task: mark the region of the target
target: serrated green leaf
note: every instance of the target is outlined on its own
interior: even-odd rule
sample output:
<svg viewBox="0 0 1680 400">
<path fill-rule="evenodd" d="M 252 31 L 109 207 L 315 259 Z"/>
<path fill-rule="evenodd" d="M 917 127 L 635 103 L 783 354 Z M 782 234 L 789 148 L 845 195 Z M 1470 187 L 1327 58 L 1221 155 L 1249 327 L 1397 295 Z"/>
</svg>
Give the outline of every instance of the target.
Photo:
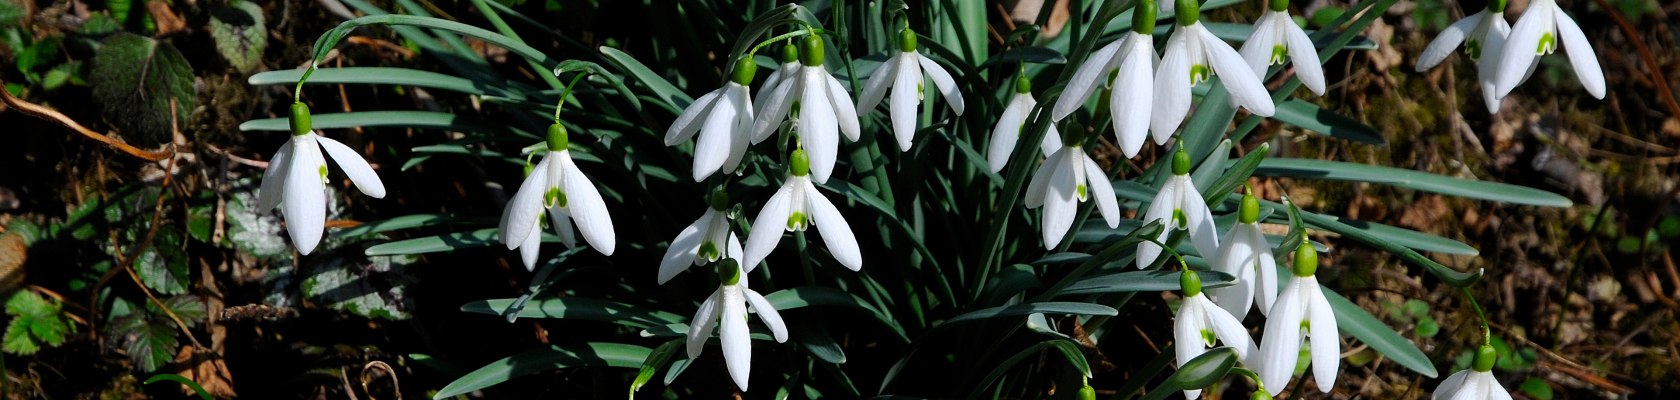
<svg viewBox="0 0 1680 400">
<path fill-rule="evenodd" d="M 616 343 L 591 342 L 582 344 L 558 345 L 529 351 L 495 361 L 453 381 L 433 395 L 433 399 L 447 398 L 499 384 L 518 377 L 560 368 L 603 366 L 618 368 L 639 368 L 652 351 L 646 347 Z"/>
<path fill-rule="evenodd" d="M 178 50 L 168 43 L 133 34 L 119 33 L 106 39 L 94 57 L 89 82 L 92 87 L 95 102 L 99 105 L 104 118 L 119 128 L 130 143 L 143 147 L 157 146 L 171 140 L 173 124 L 178 121 L 184 130 L 191 112 L 197 105 L 192 68 Z M 175 103 L 175 118 L 170 115 L 172 98 Z"/>
<path fill-rule="evenodd" d="M 134 263 L 135 271 L 145 285 L 161 295 L 176 295 L 186 293 L 190 276 L 187 260 L 180 247 L 182 241 L 178 230 L 160 229 L 155 235 L 152 245 L 139 255 Z"/>
<path fill-rule="evenodd" d="M 218 52 L 232 67 L 241 72 L 249 72 L 261 65 L 262 57 L 267 45 L 267 32 L 261 6 L 249 1 L 240 0 L 216 9 L 212 14 L 209 24 L 209 30 Z"/>
</svg>

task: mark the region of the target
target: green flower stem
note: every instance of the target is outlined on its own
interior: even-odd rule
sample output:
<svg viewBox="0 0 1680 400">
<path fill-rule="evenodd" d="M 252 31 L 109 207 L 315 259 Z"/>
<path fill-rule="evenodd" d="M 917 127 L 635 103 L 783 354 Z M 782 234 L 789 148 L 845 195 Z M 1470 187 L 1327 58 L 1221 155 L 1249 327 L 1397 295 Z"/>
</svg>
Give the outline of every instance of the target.
<svg viewBox="0 0 1680 400">
<path fill-rule="evenodd" d="M 565 87 L 560 94 L 559 99 L 555 107 L 553 122 L 556 124 L 560 124 L 560 115 L 566 98 L 570 97 L 573 87 L 586 77 L 592 73 L 585 71 L 575 76 Z"/>
<path fill-rule="evenodd" d="M 1468 301 L 1476 313 L 1482 328 L 1482 338 L 1484 344 L 1491 343 L 1491 332 L 1489 323 L 1484 311 L 1480 306 L 1478 302 L 1467 287 L 1459 287 L 1460 291 Z"/>
<path fill-rule="evenodd" d="M 314 64 L 312 63 L 299 79 L 294 90 L 294 103 L 301 103 L 301 89 L 304 84 L 316 69 Z"/>
<path fill-rule="evenodd" d="M 1236 367 L 1231 370 L 1231 374 L 1239 375 L 1248 378 L 1256 387 L 1256 392 L 1261 393 L 1269 393 L 1264 387 L 1261 379 L 1255 371 L 1244 367 Z"/>
<path fill-rule="evenodd" d="M 817 30 L 802 22 L 797 22 L 803 28 L 786 33 L 761 41 L 753 46 L 746 54 L 744 58 L 752 58 L 756 53 L 764 47 L 775 44 L 777 42 L 787 40 L 804 36 L 816 34 Z"/>
</svg>

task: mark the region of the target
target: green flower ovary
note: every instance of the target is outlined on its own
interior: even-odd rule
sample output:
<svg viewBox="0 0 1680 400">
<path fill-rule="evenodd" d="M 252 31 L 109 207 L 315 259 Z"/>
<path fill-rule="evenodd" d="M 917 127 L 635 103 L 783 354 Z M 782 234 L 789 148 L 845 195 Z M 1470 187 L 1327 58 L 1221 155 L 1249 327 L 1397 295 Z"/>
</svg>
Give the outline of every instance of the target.
<svg viewBox="0 0 1680 400">
<path fill-rule="evenodd" d="M 1544 32 L 1541 36 L 1538 42 L 1538 46 L 1536 51 L 1538 55 L 1545 55 L 1550 54 L 1556 50 L 1556 38 L 1553 32 Z"/>
<path fill-rule="evenodd" d="M 557 188 L 550 188 L 544 195 L 544 201 L 545 207 L 559 207 L 564 208 L 567 204 L 567 199 L 564 193 Z"/>
<path fill-rule="evenodd" d="M 1191 65 L 1190 72 L 1190 83 L 1194 85 L 1207 80 L 1211 72 L 1208 66 L 1204 64 Z"/>
<path fill-rule="evenodd" d="M 804 231 L 808 225 L 807 216 L 802 212 L 796 211 L 791 213 L 787 221 L 786 226 L 789 231 Z"/>
</svg>

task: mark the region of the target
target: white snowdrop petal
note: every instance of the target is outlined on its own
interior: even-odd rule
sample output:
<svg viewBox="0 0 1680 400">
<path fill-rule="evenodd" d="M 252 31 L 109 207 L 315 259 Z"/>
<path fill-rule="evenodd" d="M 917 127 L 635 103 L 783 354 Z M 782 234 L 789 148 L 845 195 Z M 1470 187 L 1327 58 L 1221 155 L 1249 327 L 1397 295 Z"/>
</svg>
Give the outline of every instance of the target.
<svg viewBox="0 0 1680 400">
<path fill-rule="evenodd" d="M 1048 157 L 1063 147 L 1060 137 L 1059 131 L 1053 120 L 1048 126 L 1046 133 L 1040 143 L 1040 151 L 1043 156 Z"/>
<path fill-rule="evenodd" d="M 1174 349 L 1176 358 L 1175 365 L 1181 366 L 1206 352 L 1208 348 L 1201 333 L 1203 329 L 1201 316 L 1196 313 L 1196 306 L 1187 299 L 1180 306 L 1173 321 Z"/>
<path fill-rule="evenodd" d="M 765 93 L 766 99 L 754 103 L 760 108 L 752 128 L 752 143 L 757 144 L 771 136 L 781 124 L 791 109 L 793 102 L 793 91 L 800 86 L 797 77 L 785 78 L 780 84 L 761 93 Z"/>
<path fill-rule="evenodd" d="M 806 86 L 801 93 L 801 111 L 797 130 L 810 161 L 810 176 L 817 182 L 826 182 L 832 171 L 837 158 L 839 135 L 835 113 L 826 93 L 828 89 L 823 77 L 824 72 L 817 68 L 805 67 L 802 85 Z"/>
<path fill-rule="evenodd" d="M 1051 175 L 1054 171 L 1056 166 L 1062 164 L 1062 159 L 1066 157 L 1066 153 L 1058 150 L 1047 157 L 1045 161 L 1040 165 L 1029 182 L 1025 198 L 1023 203 L 1028 209 L 1037 208 L 1044 204 L 1047 188 L 1051 180 Z"/>
<path fill-rule="evenodd" d="M 880 65 L 869 75 L 869 79 L 858 96 L 856 106 L 857 113 L 861 115 L 873 110 L 883 98 L 888 88 L 894 83 L 896 76 L 896 70 L 899 65 L 898 59 L 905 56 L 902 52 L 894 55 Z"/>
<path fill-rule="evenodd" d="M 1051 114 L 1052 120 L 1060 121 L 1083 105 L 1096 87 L 1103 84 L 1112 59 L 1119 51 L 1124 40 L 1119 40 L 1110 43 L 1091 53 L 1085 61 L 1081 63 L 1057 99 Z"/>
<path fill-rule="evenodd" d="M 1086 181 L 1089 196 L 1097 201 L 1098 210 L 1104 221 L 1111 228 L 1117 227 L 1121 216 L 1116 194 L 1106 174 L 1095 162 L 1088 157 L 1081 156 L 1080 159 L 1085 170 Z"/>
<path fill-rule="evenodd" d="M 702 123 L 709 119 L 710 111 L 725 90 L 721 88 L 704 95 L 689 104 L 668 129 L 664 139 L 665 146 L 673 146 L 687 140 L 700 130 Z"/>
<path fill-rule="evenodd" d="M 841 133 L 850 141 L 857 141 L 860 137 L 860 123 L 857 110 L 852 107 L 853 103 L 843 85 L 833 76 L 823 73 L 829 87 L 827 93 Z"/>
<path fill-rule="evenodd" d="M 1219 246 L 1217 229 L 1210 210 L 1204 201 L 1203 197 L 1186 177 L 1179 189 L 1183 197 L 1182 211 L 1185 215 L 1190 238 L 1199 255 L 1206 257 L 1217 253 Z"/>
<path fill-rule="evenodd" d="M 795 186 L 790 183 L 784 183 L 782 187 L 768 200 L 753 221 L 752 229 L 743 249 L 742 267 L 749 273 L 776 247 L 787 227 L 787 221 L 791 214 L 791 196 Z M 789 177 L 790 182 L 798 177 Z"/>
<path fill-rule="evenodd" d="M 1126 40 L 1134 42 L 1128 52 L 1120 55 L 1119 71 L 1110 98 L 1110 111 L 1119 146 L 1128 158 L 1136 157 L 1147 137 L 1154 103 L 1153 94 L 1155 83 L 1155 78 L 1151 59 L 1153 55 L 1153 46 L 1148 38 L 1134 32 L 1129 34 Z"/>
<path fill-rule="evenodd" d="M 1322 64 L 1319 58 L 1318 53 L 1311 40 L 1302 29 L 1285 15 L 1283 24 L 1287 43 L 1287 50 L 1298 80 L 1316 95 L 1323 95 L 1327 89 Z"/>
<path fill-rule="evenodd" d="M 1164 226 L 1155 240 L 1164 241 L 1170 235 L 1173 228 L 1172 220 L 1174 205 L 1172 199 L 1176 198 L 1177 185 L 1173 185 L 1169 183 L 1159 190 L 1147 209 L 1142 220 L 1145 225 L 1159 221 Z M 1153 242 L 1140 242 L 1138 246 L 1136 261 L 1137 268 L 1145 268 L 1152 264 L 1163 251 L 1161 247 Z"/>
<path fill-rule="evenodd" d="M 1432 400 L 1444 400 L 1451 399 L 1454 394 L 1458 392 L 1463 385 L 1473 372 L 1472 370 L 1466 369 L 1457 372 L 1451 375 L 1442 382 L 1432 393 Z"/>
<path fill-rule="evenodd" d="M 739 287 L 726 286 L 723 290 L 723 298 L 720 302 L 722 310 L 720 339 L 727 369 L 732 379 L 742 391 L 747 391 L 751 365 L 751 348 L 750 331 L 747 325 L 746 305 Z"/>
<path fill-rule="evenodd" d="M 1285 389 L 1294 371 L 1299 355 L 1298 351 L 1301 343 L 1301 322 L 1303 321 L 1305 301 L 1302 282 L 1292 281 L 1280 295 L 1266 322 L 1255 369 L 1261 378 L 1262 384 L 1271 395 L 1275 396 Z"/>
<path fill-rule="evenodd" d="M 918 55 L 916 58 L 927 78 L 933 82 L 948 105 L 956 115 L 962 115 L 965 110 L 965 101 L 952 76 L 944 69 L 927 57 Z"/>
<path fill-rule="evenodd" d="M 1512 400 L 1512 397 L 1508 390 L 1499 384 L 1497 380 L 1495 380 L 1491 373 L 1483 373 L 1486 377 L 1486 382 L 1488 387 L 1488 394 L 1487 398 L 1491 400 Z"/>
<path fill-rule="evenodd" d="M 716 215 L 714 211 L 709 209 L 701 217 L 678 233 L 676 237 L 672 240 L 662 259 L 657 275 L 658 284 L 663 284 L 693 264 L 704 237 L 702 233 L 703 227 L 708 226 Z"/>
<path fill-rule="evenodd" d="M 791 76 L 790 71 L 796 71 L 800 64 L 796 62 L 782 64 L 772 71 L 760 88 L 761 90 L 756 93 L 752 99 L 752 102 L 755 106 L 755 112 L 763 112 L 762 106 L 767 102 L 769 94 L 786 80 L 786 77 Z"/>
<path fill-rule="evenodd" d="M 300 253 L 306 255 L 313 251 L 322 237 L 326 215 L 326 201 L 324 184 L 320 172 L 326 165 L 319 148 L 309 135 L 294 138 L 293 158 L 287 165 L 282 200 L 280 205 L 289 235 Z"/>
<path fill-rule="evenodd" d="M 1588 93 L 1599 99 L 1603 98 L 1606 93 L 1606 82 L 1592 46 L 1577 23 L 1560 9 L 1554 5 L 1553 9 L 1561 48 L 1567 56 L 1575 72 L 1576 76 Z"/>
<path fill-rule="evenodd" d="M 1537 7 L 1532 7 L 1521 16 L 1513 27 L 1500 53 L 1494 80 L 1496 97 L 1504 98 L 1527 77 L 1525 72 L 1536 60 L 1541 36 L 1552 30 L 1551 16 L 1547 13 L 1535 12 Z"/>
<path fill-rule="evenodd" d="M 570 212 L 566 209 L 557 206 L 548 208 L 548 215 L 551 223 L 551 227 L 559 238 L 562 244 L 569 249 L 574 248 L 578 245 L 577 231 L 574 226 Z M 532 229 L 536 231 L 540 231 L 540 229 Z"/>
<path fill-rule="evenodd" d="M 821 235 L 825 245 L 828 250 L 842 266 L 854 271 L 860 270 L 862 263 L 861 254 L 858 243 L 850 226 L 834 205 L 809 182 L 805 182 L 805 198 L 809 205 L 807 209 L 812 215 L 813 223 Z"/>
<path fill-rule="evenodd" d="M 718 322 L 718 303 L 722 295 L 722 287 L 710 294 L 700 305 L 689 325 L 689 329 L 687 333 L 687 352 L 690 359 L 697 359 L 702 352 L 705 343 L 711 336 Z"/>
<path fill-rule="evenodd" d="M 696 182 L 700 182 L 721 168 L 732 150 L 732 141 L 739 111 L 737 102 L 733 100 L 735 96 L 726 93 L 714 102 L 712 109 L 703 124 L 693 151 L 693 160 L 692 177 Z"/>
<path fill-rule="evenodd" d="M 547 186 L 548 164 L 553 160 L 545 156 L 522 181 L 515 194 L 506 204 L 499 229 L 500 238 L 509 250 L 515 249 L 538 222 L 538 216 L 543 208 L 543 196 Z"/>
<path fill-rule="evenodd" d="M 1252 279 L 1244 279 L 1253 275 L 1253 248 L 1247 240 L 1243 240 L 1245 236 L 1244 231 L 1250 224 L 1238 224 L 1228 233 L 1219 250 L 1211 259 L 1215 270 L 1232 275 L 1238 279 L 1237 283 L 1231 286 L 1207 289 L 1217 306 L 1239 319 L 1245 317 L 1252 303 L 1255 283 Z"/>
<path fill-rule="evenodd" d="M 1415 72 L 1424 72 L 1434 67 L 1455 51 L 1482 18 L 1486 18 L 1489 14 L 1484 10 L 1453 23 L 1440 33 L 1431 41 L 1420 55 L 1415 66 Z M 1497 54 L 1483 54 L 1489 56 L 1497 56 Z"/>
<path fill-rule="evenodd" d="M 257 211 L 265 213 L 279 206 L 285 187 L 286 173 L 293 149 L 290 140 L 275 153 L 265 170 L 258 192 L 258 204 Z"/>
<path fill-rule="evenodd" d="M 751 137 L 751 132 L 754 122 L 754 111 L 753 106 L 749 101 L 750 88 L 735 86 L 730 95 L 736 103 L 737 115 L 731 127 L 731 133 L 729 153 L 719 171 L 725 173 L 732 173 L 736 171 L 740 162 L 745 156 Z"/>
<path fill-rule="evenodd" d="M 386 192 L 382 182 L 366 160 L 358 153 L 334 139 L 318 136 L 317 140 L 325 151 L 348 177 L 359 191 L 373 198 L 383 198 Z"/>
<path fill-rule="evenodd" d="M 1188 35 L 1185 29 L 1177 29 L 1170 38 L 1166 46 L 1166 50 L 1155 75 L 1153 99 L 1154 108 L 1151 119 L 1151 131 L 1157 144 L 1164 144 L 1181 123 L 1189 111 L 1191 103 L 1190 72 L 1190 63 L 1187 45 Z"/>
<path fill-rule="evenodd" d="M 992 172 L 997 173 L 1004 167 L 1018 142 L 1020 137 L 1024 133 L 1024 124 L 1026 115 L 1032 106 L 1030 94 L 1017 94 L 1013 95 L 992 131 L 987 154 L 988 167 Z"/>
<path fill-rule="evenodd" d="M 1276 34 L 1279 22 L 1277 16 L 1284 13 L 1268 10 L 1253 24 L 1253 29 L 1241 47 L 1238 52 L 1255 76 L 1263 79 L 1270 65 L 1270 60 L 1274 46 L 1278 45 Z"/>
<path fill-rule="evenodd" d="M 612 255 L 616 246 L 615 234 L 613 224 L 604 201 L 593 184 L 577 167 L 565 151 L 561 151 L 557 156 L 564 174 L 564 191 L 568 202 L 566 206 L 583 239 L 604 255 Z"/>
<path fill-rule="evenodd" d="M 751 308 L 766 325 L 770 328 L 773 338 L 778 342 L 785 342 L 788 338 L 788 332 L 786 326 L 777 309 L 764 297 L 755 291 L 743 287 L 743 292 Z"/>
<path fill-rule="evenodd" d="M 1202 46 L 1207 52 L 1207 60 L 1214 74 L 1222 79 L 1227 90 L 1235 101 L 1254 114 L 1267 117 L 1272 116 L 1275 112 L 1275 106 L 1272 101 L 1271 96 L 1255 73 L 1231 47 L 1198 23 L 1188 28 L 1196 33 L 1202 39 Z"/>
<path fill-rule="evenodd" d="M 1247 330 L 1237 318 L 1218 307 L 1204 296 L 1197 296 L 1193 299 L 1199 303 L 1208 319 L 1208 325 L 1219 340 L 1236 351 L 1239 359 L 1245 363 L 1249 362 L 1251 356 L 1259 353 L 1258 347 L 1249 335 Z"/>
<path fill-rule="evenodd" d="M 1064 160 L 1053 164 L 1046 164 L 1042 168 L 1052 168 L 1044 200 L 1042 228 L 1046 249 L 1054 249 L 1066 235 L 1072 224 L 1078 209 L 1078 198 L 1075 186 L 1080 183 L 1076 181 L 1072 165 Z M 1069 153 L 1082 150 L 1077 147 L 1064 147 L 1061 153 Z M 1065 154 L 1063 158 L 1080 156 L 1075 154 Z"/>
<path fill-rule="evenodd" d="M 1326 298 L 1314 277 L 1306 277 L 1309 283 L 1303 287 L 1305 298 L 1310 301 L 1309 308 L 1309 315 L 1311 339 L 1310 339 L 1313 374 L 1320 392 L 1329 393 L 1334 387 L 1334 382 L 1338 374 L 1341 347 L 1339 329 L 1335 316 Z"/>
<path fill-rule="evenodd" d="M 522 264 L 530 271 L 534 270 L 534 266 L 538 258 L 542 234 L 540 229 L 532 229 L 519 246 L 518 251 L 520 255 Z"/>
<path fill-rule="evenodd" d="M 912 145 L 918 119 L 917 113 L 921 99 L 921 94 L 923 79 L 922 70 L 916 66 L 910 56 L 899 57 L 901 65 L 897 69 L 894 77 L 896 81 L 893 85 L 889 102 L 889 114 L 894 136 L 901 151 L 908 151 Z"/>
</svg>

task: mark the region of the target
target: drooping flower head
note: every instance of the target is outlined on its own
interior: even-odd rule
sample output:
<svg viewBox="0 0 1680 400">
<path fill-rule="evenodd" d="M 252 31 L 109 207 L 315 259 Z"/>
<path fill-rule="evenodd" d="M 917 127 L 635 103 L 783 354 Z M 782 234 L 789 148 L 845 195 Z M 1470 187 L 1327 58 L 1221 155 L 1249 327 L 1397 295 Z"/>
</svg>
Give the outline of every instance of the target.
<svg viewBox="0 0 1680 400">
<path fill-rule="evenodd" d="M 740 265 L 736 259 L 730 258 L 716 264 L 721 287 L 715 291 L 702 303 L 691 321 L 687 335 L 687 354 L 692 361 L 701 355 L 705 344 L 715 330 L 720 331 L 719 336 L 727 370 L 734 383 L 743 392 L 748 390 L 752 354 L 750 330 L 747 325 L 749 306 L 770 329 L 773 337 L 779 343 L 785 342 L 789 336 L 786 327 L 775 307 L 763 296 L 747 287 Z"/>
<path fill-rule="evenodd" d="M 1491 344 L 1483 344 L 1478 349 L 1470 369 L 1462 370 L 1450 376 L 1439 385 L 1432 394 L 1431 399 L 1436 400 L 1511 400 L 1512 396 L 1497 380 L 1491 372 L 1496 362 L 1498 355 L 1497 351 Z"/>
<path fill-rule="evenodd" d="M 1178 26 L 1170 37 L 1155 76 L 1154 99 L 1156 108 L 1152 117 L 1151 130 L 1160 135 L 1175 132 L 1190 110 L 1192 87 L 1214 76 L 1220 77 L 1234 104 L 1242 107 L 1257 115 L 1268 117 L 1274 115 L 1275 107 L 1269 94 L 1257 76 L 1238 53 L 1199 22 L 1199 6 L 1195 0 L 1177 0 L 1176 11 Z"/>
<path fill-rule="evenodd" d="M 1476 65 L 1478 72 L 1478 80 L 1485 102 L 1491 113 L 1497 112 L 1502 96 L 1497 93 L 1494 82 L 1498 71 L 1498 63 L 1505 41 L 1512 28 L 1504 19 L 1505 1 L 1500 0 L 1489 1 L 1485 9 L 1451 24 L 1433 40 L 1429 44 L 1420 56 L 1415 68 L 1420 73 L 1440 64 L 1462 41 L 1465 46 L 1465 52 Z"/>
<path fill-rule="evenodd" d="M 814 172 L 812 162 L 803 149 L 795 149 L 790 158 L 790 174 L 778 191 L 767 201 L 753 222 L 753 228 L 744 247 L 744 268 L 749 272 L 777 246 L 784 232 L 803 231 L 813 225 L 817 228 L 828 250 L 840 264 L 854 271 L 859 270 L 862 265 L 861 255 L 857 241 L 849 225 L 833 204 L 817 190 L 809 175 Z"/>
<path fill-rule="evenodd" d="M 694 148 L 693 179 L 698 182 L 716 172 L 730 173 L 735 170 L 744 156 L 751 137 L 751 131 L 754 121 L 754 112 L 749 87 L 756 73 L 757 65 L 750 57 L 739 60 L 734 67 L 732 79 L 721 88 L 708 93 L 695 101 L 675 120 L 665 136 L 665 145 L 670 146 L 686 141 L 698 131 L 700 137 Z"/>
<path fill-rule="evenodd" d="M 1538 62 L 1538 57 L 1551 54 L 1562 45 L 1578 79 L 1587 92 L 1597 98 L 1602 99 L 1606 92 L 1605 80 L 1595 53 L 1580 27 L 1557 5 L 1555 0 L 1534 0 L 1512 28 L 1504 46 L 1500 51 L 1495 83 L 1497 97 L 1503 98 L 1526 79 Z"/>
<path fill-rule="evenodd" d="M 1181 144 L 1172 158 L 1172 175 L 1160 189 L 1143 216 L 1143 222 L 1147 224 L 1159 221 L 1164 226 L 1154 242 L 1145 241 L 1138 245 L 1136 264 L 1138 268 L 1146 268 L 1158 258 L 1162 250 L 1155 242 L 1165 242 L 1175 230 L 1186 229 L 1197 252 L 1205 256 L 1215 254 L 1219 248 L 1219 241 L 1211 212 L 1189 175 L 1192 160 Z"/>
<path fill-rule="evenodd" d="M 742 246 L 737 236 L 732 229 L 727 209 L 731 206 L 727 193 L 720 189 L 711 194 L 708 208 L 700 218 L 680 232 L 672 241 L 662 260 L 657 276 L 659 284 L 663 284 L 692 265 L 699 266 L 716 261 L 725 256 L 739 259 L 743 253 Z"/>
<path fill-rule="evenodd" d="M 541 239 L 541 220 L 546 211 L 557 235 L 568 248 L 577 246 L 577 233 L 592 247 L 604 255 L 612 255 L 616 243 L 612 221 L 604 202 L 595 186 L 578 168 L 568 152 L 569 136 L 563 125 L 557 123 L 550 125 L 543 159 L 532 168 L 504 210 L 499 226 L 499 237 L 509 250 L 520 250 L 523 262 L 528 269 L 533 269 Z"/>
<path fill-rule="evenodd" d="M 325 194 L 328 171 L 322 148 L 344 172 L 358 190 L 372 198 L 384 198 L 385 189 L 380 179 L 367 162 L 354 150 L 335 140 L 319 135 L 313 131 L 309 108 L 300 101 L 291 105 L 289 119 L 292 136 L 270 161 L 258 191 L 258 210 L 265 211 L 279 207 L 286 223 L 288 235 L 301 254 L 308 255 L 318 245 L 323 234 L 328 200 Z"/>
<path fill-rule="evenodd" d="M 1259 203 L 1250 190 L 1242 199 L 1238 215 L 1238 223 L 1232 226 L 1222 241 L 1218 253 L 1210 260 L 1214 269 L 1237 277 L 1233 286 L 1208 289 L 1216 304 L 1239 320 L 1245 318 L 1251 308 L 1258 308 L 1263 315 L 1268 314 L 1277 297 L 1277 275 L 1273 253 L 1258 224 L 1259 212 Z"/>
<path fill-rule="evenodd" d="M 894 133 L 901 151 L 908 151 L 911 147 L 916 128 L 917 112 L 923 96 L 924 76 L 933 82 L 954 113 L 960 116 L 964 110 L 964 101 L 952 77 L 940 66 L 918 52 L 917 37 L 913 30 L 906 28 L 900 31 L 900 51 L 878 67 L 871 76 L 869 82 L 859 95 L 856 110 L 859 115 L 874 109 L 890 86 L 892 93 L 889 101 L 890 117 Z"/>
<path fill-rule="evenodd" d="M 798 47 L 789 41 L 783 48 L 779 65 L 767 78 L 762 87 L 764 90 L 758 91 L 753 100 L 755 111 L 761 114 L 768 99 L 767 95 L 786 80 L 796 77 L 801 65 Z M 763 139 L 755 139 L 755 143 Z"/>
<path fill-rule="evenodd" d="M 1175 316 L 1174 327 L 1176 362 L 1180 367 L 1206 352 L 1218 342 L 1234 348 L 1239 360 L 1247 360 L 1250 354 L 1258 354 L 1255 343 L 1239 320 L 1216 305 L 1203 294 L 1200 276 L 1194 271 L 1186 269 L 1179 274 L 1184 297 Z M 1201 389 L 1184 390 L 1185 398 L 1193 400 L 1199 398 Z"/>
<path fill-rule="evenodd" d="M 1117 227 L 1120 217 L 1117 198 L 1105 172 L 1083 150 L 1083 128 L 1075 126 L 1061 132 L 1067 136 L 1065 143 L 1058 139 L 1050 143 L 1059 149 L 1050 154 L 1034 175 L 1029 183 L 1024 204 L 1029 209 L 1044 206 L 1042 231 L 1046 249 L 1054 249 L 1070 230 L 1078 210 L 1078 204 L 1094 196 L 1100 213 L 1109 227 Z M 1054 136 L 1046 135 L 1046 141 L 1052 140 Z"/>
<path fill-rule="evenodd" d="M 757 115 L 753 131 L 753 142 L 757 143 L 769 137 L 797 104 L 798 113 L 795 128 L 801 147 L 809 152 L 811 173 L 817 183 L 826 182 L 832 171 L 837 158 L 840 133 L 844 133 L 849 140 L 856 141 L 859 136 L 859 122 L 850 97 L 838 80 L 832 77 L 824 66 L 824 41 L 816 35 L 805 36 L 800 54 L 801 66 L 794 77 L 783 77 L 776 87 L 766 89 L 771 92 L 764 101 L 762 112 Z"/>
<path fill-rule="evenodd" d="M 1268 10 L 1255 22 L 1253 31 L 1239 52 L 1257 76 L 1263 79 L 1270 65 L 1283 64 L 1287 59 L 1294 64 L 1296 76 L 1309 90 L 1318 95 L 1323 95 L 1326 89 L 1325 79 L 1320 61 L 1312 41 L 1287 13 L 1290 0 L 1270 0 Z"/>
<path fill-rule="evenodd" d="M 1316 278 L 1317 253 L 1307 241 L 1303 240 L 1295 255 L 1293 273 L 1269 314 L 1264 330 L 1256 371 L 1260 375 L 1263 385 L 1274 396 L 1282 391 L 1295 371 L 1303 341 L 1310 343 L 1310 362 L 1314 378 L 1320 391 L 1327 394 L 1332 390 L 1338 371 L 1341 346 L 1336 318 Z"/>
<path fill-rule="evenodd" d="M 1109 106 L 1117 141 L 1124 154 L 1129 158 L 1137 155 L 1150 131 L 1151 116 L 1155 111 L 1155 69 L 1160 60 L 1155 53 L 1152 33 L 1155 27 L 1156 9 L 1154 0 L 1140 0 L 1134 9 L 1132 29 L 1119 41 L 1113 42 L 1092 53 L 1078 68 L 1052 109 L 1052 120 L 1059 121 L 1081 106 L 1100 83 L 1112 83 Z M 1173 132 L 1156 130 L 1153 135 L 1157 145 L 1164 145 Z M 1118 71 L 1111 81 L 1107 79 L 1113 71 Z"/>
<path fill-rule="evenodd" d="M 987 159 L 990 170 L 995 173 L 1000 171 L 1005 165 L 1024 131 L 1026 121 L 1037 102 L 1031 92 L 1031 81 L 1024 74 L 1017 77 L 1014 93 L 993 129 L 989 146 Z M 1039 147 L 1043 155 L 1048 157 L 1061 148 L 1058 129 L 1051 122 Z"/>
</svg>

